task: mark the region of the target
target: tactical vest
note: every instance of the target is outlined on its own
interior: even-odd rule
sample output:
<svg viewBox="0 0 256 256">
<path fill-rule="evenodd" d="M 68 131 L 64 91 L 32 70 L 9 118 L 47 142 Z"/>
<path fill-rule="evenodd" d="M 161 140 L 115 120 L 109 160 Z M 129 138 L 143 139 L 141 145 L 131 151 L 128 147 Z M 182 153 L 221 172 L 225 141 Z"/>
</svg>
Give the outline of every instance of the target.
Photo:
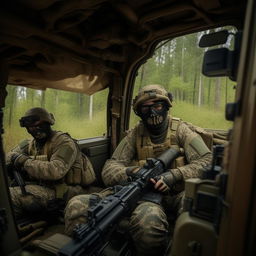
<svg viewBox="0 0 256 256">
<path fill-rule="evenodd" d="M 180 147 L 177 140 L 176 135 L 176 131 L 179 124 L 181 120 L 179 118 L 171 117 L 169 119 L 167 134 L 164 142 L 159 144 L 155 144 L 151 141 L 150 136 L 147 130 L 141 121 L 136 127 L 136 140 L 137 158 L 134 164 L 137 165 L 142 166 L 144 165 L 147 158 L 154 158 L 158 156 L 167 149 L 173 147 L 174 147 L 181 150 L 181 152 L 183 151 Z M 182 166 L 186 164 L 185 157 L 183 156 L 179 156 L 181 157 L 176 158 L 171 167 L 172 168 L 174 168 Z"/>
<path fill-rule="evenodd" d="M 32 159 L 44 161 L 50 161 L 51 156 L 55 147 L 54 143 L 58 140 L 60 136 L 67 136 L 74 141 L 77 148 L 77 155 L 75 160 L 73 164 L 68 172 L 64 178 L 64 182 L 69 185 L 81 185 L 85 186 L 93 183 L 97 179 L 94 173 L 93 168 L 89 160 L 81 151 L 76 141 L 72 138 L 71 138 L 69 134 L 57 131 L 50 140 L 47 141 L 41 150 L 37 152 L 35 144 L 35 140 L 27 141 L 27 145 L 24 145 L 25 140 L 21 143 L 20 148 L 23 147 L 23 148 L 27 147 L 27 153 Z"/>
</svg>

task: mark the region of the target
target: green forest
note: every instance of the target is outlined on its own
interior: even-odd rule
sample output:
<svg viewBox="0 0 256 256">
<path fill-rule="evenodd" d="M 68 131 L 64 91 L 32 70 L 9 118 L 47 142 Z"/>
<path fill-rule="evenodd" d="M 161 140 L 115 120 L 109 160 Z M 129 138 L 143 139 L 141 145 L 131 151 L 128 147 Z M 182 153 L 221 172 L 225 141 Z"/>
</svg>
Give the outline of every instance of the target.
<svg viewBox="0 0 256 256">
<path fill-rule="evenodd" d="M 135 85 L 134 96 L 137 94 L 139 89 L 144 86 L 150 84 L 160 84 L 164 86 L 166 90 L 172 93 L 174 98 L 173 107 L 170 113 L 175 116 L 199 126 L 206 128 L 223 129 L 227 129 L 231 127 L 232 123 L 225 120 L 225 107 L 226 103 L 234 101 L 235 95 L 235 83 L 226 77 L 221 77 L 211 78 L 207 77 L 202 74 L 202 65 L 204 52 L 208 49 L 198 48 L 199 40 L 203 34 L 214 31 L 205 31 L 165 41 L 161 43 L 157 46 L 153 57 L 146 62 L 139 70 Z M 233 44 L 232 37 L 224 46 L 232 50 Z M 131 124 L 136 123 L 132 117 Z M 226 27 L 233 32 L 233 28 Z M 217 28 L 215 31 L 222 30 Z"/>
<path fill-rule="evenodd" d="M 203 33 L 200 32 L 170 40 L 166 40 L 157 46 L 154 54 L 138 71 L 137 78 L 135 82 L 134 95 L 136 95 L 139 89 L 143 86 L 149 84 L 160 84 L 173 94 L 174 99 L 171 114 L 184 120 L 205 128 L 223 129 L 227 129 L 231 127 L 232 123 L 225 120 L 224 113 L 225 103 L 234 101 L 235 91 L 235 83 L 226 78 L 208 78 L 202 75 L 201 72 L 204 49 L 198 47 L 198 42 Z M 103 135 L 106 131 L 106 109 L 108 93 L 108 88 L 91 96 L 51 89 L 41 91 L 22 87 L 7 85 L 8 96 L 5 103 L 4 114 L 4 140 L 5 150 L 8 151 L 21 140 L 30 136 L 24 128 L 19 127 L 18 121 L 28 108 L 42 106 L 55 115 L 56 122 L 54 129 L 68 132 L 73 137 L 78 139 L 99 136 Z M 137 122 L 138 118 L 132 112 L 130 122 L 130 128 Z M 226 47 L 232 47 L 232 41 L 229 41 Z"/>
</svg>

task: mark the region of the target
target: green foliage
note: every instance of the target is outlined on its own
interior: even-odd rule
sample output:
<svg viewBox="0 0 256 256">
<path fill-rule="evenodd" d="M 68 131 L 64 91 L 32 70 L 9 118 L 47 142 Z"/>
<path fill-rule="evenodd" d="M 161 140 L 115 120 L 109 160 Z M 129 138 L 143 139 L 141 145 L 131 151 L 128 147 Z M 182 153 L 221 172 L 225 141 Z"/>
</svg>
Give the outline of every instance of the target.
<svg viewBox="0 0 256 256">
<path fill-rule="evenodd" d="M 45 108 L 50 112 L 54 114 L 56 122 L 52 129 L 68 132 L 73 137 L 77 139 L 100 136 L 106 133 L 106 106 L 108 90 L 105 90 L 97 93 L 91 97 L 86 95 L 50 89 L 45 91 Z M 30 107 L 41 107 L 42 92 L 36 90 L 28 89 L 21 87 L 7 86 L 8 96 L 6 102 L 6 106 L 4 109 L 4 127 L 5 131 L 4 136 L 4 147 L 7 152 L 22 140 L 30 137 L 25 128 L 21 128 L 18 121 Z M 89 102 L 91 98 L 92 102 L 92 119 L 89 118 Z M 17 90 L 15 92 L 13 88 Z"/>
<path fill-rule="evenodd" d="M 173 39 L 164 43 L 160 43 L 161 47 L 157 47 L 154 56 L 150 59 L 140 68 L 134 89 L 133 98 L 136 96 L 140 87 L 149 84 L 157 83 L 163 85 L 167 90 L 173 94 L 174 98 L 174 106 L 172 112 L 173 115 L 181 118 L 184 120 L 206 128 L 227 129 L 232 125 L 224 119 L 224 113 L 225 103 L 234 101 L 235 96 L 234 83 L 227 78 L 212 78 L 204 77 L 201 73 L 202 62 L 205 49 L 198 47 L 199 38 L 207 32 L 205 31 Z M 138 121 L 138 117 L 131 115 L 130 128 Z M 231 44 L 225 46 L 232 48 L 232 41 Z M 228 27 L 225 29 L 233 30 L 233 28 Z"/>
<path fill-rule="evenodd" d="M 193 88 L 190 83 L 186 82 L 183 81 L 181 77 L 173 77 L 170 81 L 167 88 L 166 89 L 171 92 L 173 93 L 175 99 L 178 100 L 187 101 L 191 101 L 193 93 Z"/>
<path fill-rule="evenodd" d="M 178 117 L 187 122 L 190 122 L 195 125 L 205 128 L 219 129 L 223 129 L 225 130 L 231 128 L 232 124 L 232 122 L 226 121 L 225 118 L 224 113 L 224 109 L 218 111 L 214 111 L 211 109 L 207 107 L 199 107 L 195 105 L 189 103 L 183 102 L 178 102 L 173 104 L 173 109 L 172 107 L 171 112 L 172 116 Z"/>
<path fill-rule="evenodd" d="M 184 121 L 189 122 L 193 124 L 204 128 L 221 129 L 226 130 L 232 127 L 232 122 L 226 121 L 224 115 L 224 111 L 222 110 L 218 111 L 214 111 L 206 107 L 199 107 L 194 105 L 190 103 L 182 102 L 178 102 L 173 104 L 173 106 L 169 111 L 172 116 L 180 118 Z M 140 120 L 138 116 L 137 117 L 134 113 L 131 115 L 130 124 L 130 128 L 134 127 L 136 123 Z"/>
</svg>

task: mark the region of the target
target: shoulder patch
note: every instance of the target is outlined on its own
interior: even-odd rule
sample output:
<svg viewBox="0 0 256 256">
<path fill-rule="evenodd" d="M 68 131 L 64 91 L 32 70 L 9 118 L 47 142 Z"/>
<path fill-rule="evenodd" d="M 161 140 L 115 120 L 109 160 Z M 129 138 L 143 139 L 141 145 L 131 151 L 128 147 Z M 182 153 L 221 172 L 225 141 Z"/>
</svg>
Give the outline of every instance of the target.
<svg viewBox="0 0 256 256">
<path fill-rule="evenodd" d="M 207 147 L 202 138 L 199 135 L 195 137 L 191 140 L 190 144 L 193 149 L 201 156 L 204 156 L 205 154 L 210 152 L 209 148 Z"/>
</svg>

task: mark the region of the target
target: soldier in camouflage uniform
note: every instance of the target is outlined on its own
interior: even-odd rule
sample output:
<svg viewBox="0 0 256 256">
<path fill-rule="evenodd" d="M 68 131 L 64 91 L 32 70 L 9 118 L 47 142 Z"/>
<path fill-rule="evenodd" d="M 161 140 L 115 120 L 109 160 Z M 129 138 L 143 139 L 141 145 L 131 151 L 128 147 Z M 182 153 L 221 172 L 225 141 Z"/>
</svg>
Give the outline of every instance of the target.
<svg viewBox="0 0 256 256">
<path fill-rule="evenodd" d="M 172 99 L 171 94 L 167 93 L 165 89 L 158 85 L 149 85 L 141 89 L 133 104 L 134 111 L 141 119 L 138 125 L 132 130 L 128 134 L 120 143 L 113 154 L 111 159 L 107 160 L 102 171 L 102 177 L 106 186 L 113 186 L 127 181 L 128 177 L 134 175 L 145 162 L 145 159 L 159 156 L 166 149 L 172 147 L 179 149 L 184 154 L 176 159 L 171 169 L 164 173 L 159 177 L 154 177 L 151 181 L 155 190 L 163 194 L 163 199 L 161 203 L 157 203 L 149 199 L 140 201 L 130 217 L 128 229 L 136 249 L 137 255 L 162 255 L 167 246 L 168 236 L 170 229 L 167 216 L 174 215 L 180 211 L 184 185 L 184 181 L 189 178 L 200 177 L 204 168 L 211 163 L 212 156 L 211 152 L 198 133 L 203 132 L 203 129 L 196 128 L 181 121 L 180 119 L 168 116 L 168 111 L 172 104 Z M 78 196 L 71 199 L 67 205 L 65 217 L 66 231 L 70 234 L 75 224 L 86 222 L 86 214 L 84 214 L 90 203 L 91 196 Z M 111 193 L 111 189 L 99 194 L 93 195 L 103 198 L 106 194 Z"/>
<path fill-rule="evenodd" d="M 23 194 L 19 186 L 10 186 L 10 192 L 15 214 L 18 218 L 28 212 L 39 211 L 46 208 L 50 200 L 64 197 L 68 190 L 68 185 L 82 185 L 87 186 L 95 181 L 95 175 L 91 164 L 87 158 L 83 155 L 75 141 L 66 133 L 52 130 L 51 126 L 55 121 L 54 116 L 42 108 L 33 108 L 28 110 L 20 120 L 20 126 L 26 128 L 28 133 L 33 136 L 33 140 L 24 140 L 17 146 L 7 154 L 6 160 L 10 176 L 13 168 L 19 171 L 26 182 L 25 190 L 28 194 Z"/>
</svg>

